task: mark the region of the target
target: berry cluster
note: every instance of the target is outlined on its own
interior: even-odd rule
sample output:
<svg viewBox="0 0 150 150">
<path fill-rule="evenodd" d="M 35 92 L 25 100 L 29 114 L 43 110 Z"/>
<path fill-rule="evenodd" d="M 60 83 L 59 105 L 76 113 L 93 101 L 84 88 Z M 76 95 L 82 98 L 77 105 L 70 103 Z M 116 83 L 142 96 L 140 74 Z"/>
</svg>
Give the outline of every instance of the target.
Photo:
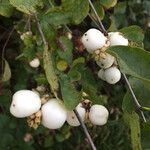
<svg viewBox="0 0 150 150">
<path fill-rule="evenodd" d="M 93 125 L 97 125 L 101 126 L 107 123 L 109 113 L 107 109 L 103 106 L 102 105 L 98 105 L 96 104 L 89 107 L 87 107 L 86 108 L 85 103 L 89 103 L 89 101 L 87 102 L 79 103 L 77 107 L 76 106 L 76 110 L 80 116 L 83 122 L 85 122 L 89 120 Z M 69 125 L 74 126 L 79 126 L 80 124 L 74 112 L 73 111 L 69 111 L 68 113 L 67 111 L 67 121 Z"/>
<path fill-rule="evenodd" d="M 27 117 L 27 121 L 29 126 L 35 128 L 37 128 L 40 123 L 47 128 L 52 129 L 57 129 L 61 128 L 66 121 L 67 121 L 69 125 L 74 126 L 79 126 L 80 124 L 74 112 L 72 111 L 67 111 L 62 101 L 60 101 L 55 98 L 48 98 L 48 96 L 44 95 L 44 97 L 40 98 L 40 95 L 33 91 L 27 90 L 21 90 L 16 92 L 13 96 L 12 102 L 10 107 L 10 111 L 12 115 L 18 118 L 23 118 Z M 109 115 L 108 111 L 104 106 L 100 105 L 95 105 L 91 106 L 91 105 L 90 101 L 86 102 L 84 101 L 83 103 L 79 103 L 76 109 L 80 117 L 84 122 L 88 120 L 88 118 L 90 122 L 95 125 L 102 125 L 106 124 Z M 90 106 L 89 104 L 87 108 L 87 103 L 90 103 Z M 43 99 L 45 99 L 44 103 Z"/>
<path fill-rule="evenodd" d="M 98 66 L 102 67 L 101 68 L 98 73 L 98 77 L 103 80 L 110 84 L 114 84 L 118 82 L 119 81 L 121 77 L 121 73 L 117 66 L 117 62 L 114 56 L 110 55 L 105 51 L 109 48 L 107 47 L 115 46 L 119 45 L 128 46 L 128 39 L 127 39 L 119 32 L 112 32 L 108 33 L 108 36 L 104 36 L 104 34 L 100 31 L 96 29 L 92 28 L 93 29 L 89 29 L 82 37 L 82 42 L 87 51 L 91 54 L 93 54 L 94 57 Z"/>
</svg>

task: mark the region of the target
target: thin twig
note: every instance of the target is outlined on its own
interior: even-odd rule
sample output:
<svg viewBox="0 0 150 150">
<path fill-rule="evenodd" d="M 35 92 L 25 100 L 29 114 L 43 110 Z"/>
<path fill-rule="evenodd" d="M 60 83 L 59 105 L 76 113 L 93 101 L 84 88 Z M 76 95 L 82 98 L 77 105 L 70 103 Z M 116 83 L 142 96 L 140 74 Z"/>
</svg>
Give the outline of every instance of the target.
<svg viewBox="0 0 150 150">
<path fill-rule="evenodd" d="M 92 0 L 89 0 L 89 3 L 94 13 L 97 18 L 99 23 L 102 30 L 105 35 L 109 35 L 108 34 L 105 28 L 102 23 L 100 18 L 94 6 L 91 1 Z"/>
<path fill-rule="evenodd" d="M 94 143 L 88 131 L 86 126 L 80 116 L 76 109 L 75 108 L 74 112 L 76 116 L 80 123 L 81 127 L 82 127 L 85 134 L 91 146 L 92 150 L 97 150 L 97 148 L 96 148 Z"/>
<path fill-rule="evenodd" d="M 51 87 L 51 89 L 54 95 L 57 99 L 59 99 L 58 96 L 58 92 L 57 94 L 59 86 L 57 77 L 54 70 L 53 65 L 52 59 L 51 59 L 47 62 L 46 60 L 46 63 L 44 62 L 44 67 L 46 75 L 47 77 L 47 70 L 46 72 L 47 68 L 46 70 L 47 67 L 45 65 L 47 63 L 50 65 L 48 66 L 52 69 L 48 72 L 52 73 L 49 75 L 51 75 L 51 79 L 47 78 L 49 83 Z M 43 57 L 48 56 L 49 58 L 53 57 L 51 55 L 51 52 L 48 52 L 48 50 L 49 46 L 43 31 L 40 23 L 36 14 L 34 14 L 36 20 L 37 26 L 38 29 L 41 36 L 42 40 L 44 44 L 44 50 Z"/>
<path fill-rule="evenodd" d="M 6 47 L 9 41 L 11 36 L 15 29 L 14 27 L 10 32 L 3 47 L 2 50 L 2 71 L 3 73 L 4 64 L 3 64 L 5 52 Z"/>
<path fill-rule="evenodd" d="M 72 33 L 72 32 L 66 24 L 63 26 L 67 29 L 65 30 L 68 30 L 68 32 Z"/>
<path fill-rule="evenodd" d="M 31 32 L 32 32 L 31 27 L 31 16 L 29 14 L 27 21 L 27 22 L 24 28 Z"/>
<path fill-rule="evenodd" d="M 142 107 L 139 103 L 132 88 L 130 83 L 125 74 L 123 72 L 123 76 L 125 80 L 131 94 L 133 98 L 135 104 L 138 110 L 141 114 L 141 115 L 143 119 L 145 123 L 146 121 L 146 119 L 142 110 Z M 98 21 L 99 21 L 100 27 L 105 35 L 109 35 L 108 34 L 99 17 L 95 8 L 94 7 L 94 6 L 91 1 L 92 0 L 89 0 L 89 3 L 94 12 L 96 17 L 97 17 Z"/>
<path fill-rule="evenodd" d="M 90 14 L 89 12 L 88 15 L 90 19 L 91 19 L 98 28 L 100 31 L 101 29 L 99 25 L 96 21 Z"/>
<path fill-rule="evenodd" d="M 142 107 L 139 103 L 133 90 L 130 83 L 129 84 L 129 80 L 128 80 L 126 75 L 123 73 L 122 73 L 127 85 L 132 96 L 134 101 L 135 105 L 141 114 L 141 115 L 145 123 L 146 121 L 146 119 L 142 110 L 141 111 Z"/>
<path fill-rule="evenodd" d="M 37 24 L 37 26 L 41 36 L 43 42 L 45 46 L 48 46 L 48 44 L 45 37 L 40 24 L 38 18 L 36 14 L 35 13 L 35 17 Z"/>
<path fill-rule="evenodd" d="M 51 0 L 48 0 L 49 3 L 52 8 L 54 7 L 53 2 L 52 4 Z"/>
<path fill-rule="evenodd" d="M 7 31 L 6 31 L 1 35 L 0 39 L 0 43 L 1 41 L 7 33 Z"/>
</svg>

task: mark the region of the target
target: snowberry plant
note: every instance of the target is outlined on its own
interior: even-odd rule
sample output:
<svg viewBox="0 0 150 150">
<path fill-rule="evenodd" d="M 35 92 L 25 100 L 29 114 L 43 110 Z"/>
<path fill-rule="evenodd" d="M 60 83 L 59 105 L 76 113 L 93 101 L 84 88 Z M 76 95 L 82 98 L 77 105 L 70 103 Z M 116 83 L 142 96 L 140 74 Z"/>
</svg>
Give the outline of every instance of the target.
<svg viewBox="0 0 150 150">
<path fill-rule="evenodd" d="M 118 82 L 121 78 L 121 73 L 117 67 L 117 62 L 115 59 L 115 57 L 107 53 L 106 51 L 109 47 L 117 45 L 119 46 L 120 45 L 128 46 L 128 39 L 127 39 L 119 32 L 110 32 L 106 38 L 103 33 L 96 29 L 89 29 L 82 37 L 82 42 L 84 46 L 89 53 L 95 53 L 95 57 L 97 65 L 101 67 L 99 68 L 103 68 L 98 72 L 98 77 L 107 82 L 110 84 L 114 84 Z M 110 44 L 106 46 L 106 42 Z M 88 51 L 91 50 L 93 51 Z"/>
<path fill-rule="evenodd" d="M 149 128 L 149 115 L 150 105 L 149 101 L 150 93 L 150 70 L 148 69 L 150 64 L 150 57 L 148 39 L 149 29 L 144 40 L 144 33 L 148 28 L 146 19 L 141 19 L 143 14 L 133 14 L 136 9 L 131 7 L 146 9 L 143 12 L 145 17 L 149 12 L 147 7 L 149 2 L 146 0 L 135 2 L 128 2 L 124 0 L 120 2 L 116 0 L 65 0 L 61 1 L 57 0 L 30 0 L 26 1 L 20 0 L 2 0 L 0 3 L 0 15 L 7 17 L 7 18 L 0 17 L 0 27 L 2 46 L 2 55 L 0 89 L 0 122 L 0 131 L 2 131 L 2 137 L 7 137 L 0 141 L 0 149 L 45 149 L 89 149 L 89 144 L 93 150 L 100 149 L 129 149 L 140 150 L 149 148 L 149 139 L 146 139 Z M 140 27 L 136 25 L 129 25 L 135 23 L 140 24 L 144 22 Z M 8 129 L 3 131 L 2 126 Z M 22 135 L 31 135 L 27 138 Z M 134 23 L 136 16 L 138 21 Z M 26 142 L 22 142 L 23 138 Z M 7 147 L 3 147 L 6 143 Z M 34 128 L 34 130 L 28 128 Z"/>
</svg>

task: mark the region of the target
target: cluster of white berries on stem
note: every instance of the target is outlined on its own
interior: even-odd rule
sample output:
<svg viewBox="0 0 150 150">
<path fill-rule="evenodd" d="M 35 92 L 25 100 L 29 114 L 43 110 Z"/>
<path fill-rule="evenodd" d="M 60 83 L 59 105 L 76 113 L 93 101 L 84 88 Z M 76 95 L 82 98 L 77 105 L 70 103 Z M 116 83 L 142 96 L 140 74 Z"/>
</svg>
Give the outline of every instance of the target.
<svg viewBox="0 0 150 150">
<path fill-rule="evenodd" d="M 74 112 L 72 111 L 68 111 L 65 107 L 62 101 L 58 100 L 55 98 L 51 98 L 47 99 L 43 104 L 42 102 L 42 98 L 40 98 L 40 95 L 30 90 L 21 90 L 17 92 L 13 95 L 12 102 L 10 107 L 10 111 L 12 115 L 18 118 L 23 118 L 28 117 L 27 120 L 29 126 L 32 127 L 37 128 L 40 123 L 47 128 L 52 129 L 58 129 L 62 127 L 66 121 L 67 121 L 69 125 L 74 126 L 79 126 L 80 124 Z M 76 106 L 76 110 L 80 116 L 83 122 L 89 120 L 92 124 L 97 125 L 102 125 L 106 124 L 109 115 L 108 111 L 104 106 L 100 105 L 94 105 L 89 107 L 85 107 L 84 103 L 79 103 L 77 107 Z"/>
<path fill-rule="evenodd" d="M 106 124 L 108 119 L 109 113 L 107 109 L 106 107 L 105 109 L 105 107 L 101 105 L 95 104 L 89 107 L 85 107 L 84 102 L 83 103 L 79 103 L 77 107 L 76 106 L 76 110 L 78 113 L 83 122 L 85 122 L 89 120 L 93 125 L 97 125 L 101 126 Z M 69 111 L 67 114 L 67 121 L 69 125 L 74 126 L 79 126 L 80 124 L 74 112 L 73 111 Z M 86 102 L 86 103 L 90 103 L 88 102 L 90 101 Z"/>
<path fill-rule="evenodd" d="M 128 39 L 127 39 L 119 32 L 112 32 L 108 33 L 108 36 L 104 36 L 104 34 L 100 31 L 96 29 L 92 28 L 93 29 L 89 29 L 86 33 L 85 32 L 81 39 L 84 46 L 89 53 L 94 55 L 97 65 L 101 68 L 98 73 L 98 77 L 103 80 L 110 84 L 114 84 L 118 82 L 119 81 L 121 77 L 121 73 L 117 66 L 117 63 L 115 57 L 107 53 L 106 50 L 110 47 L 119 45 L 128 46 Z"/>
</svg>

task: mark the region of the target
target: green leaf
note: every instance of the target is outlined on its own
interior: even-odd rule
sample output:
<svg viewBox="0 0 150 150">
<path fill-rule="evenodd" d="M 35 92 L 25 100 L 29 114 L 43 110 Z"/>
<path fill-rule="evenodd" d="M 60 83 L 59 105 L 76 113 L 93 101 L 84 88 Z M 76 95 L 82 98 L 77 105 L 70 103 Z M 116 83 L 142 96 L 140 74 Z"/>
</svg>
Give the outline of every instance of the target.
<svg viewBox="0 0 150 150">
<path fill-rule="evenodd" d="M 116 46 L 109 48 L 110 51 L 115 53 L 119 64 L 119 66 L 122 72 L 129 75 L 136 77 L 144 81 L 147 86 L 149 86 L 150 84 L 150 69 L 148 69 L 150 65 L 150 52 L 144 50 L 140 48 L 133 47 L 121 46 Z"/>
<path fill-rule="evenodd" d="M 131 133 L 131 141 L 133 150 L 142 150 L 141 143 L 141 133 L 140 129 L 139 116 L 134 112 L 131 113 L 133 114 L 130 114 L 126 112 L 125 114 L 124 112 L 124 119 L 125 121 L 128 125 L 130 129 Z"/>
<path fill-rule="evenodd" d="M 145 123 L 144 122 L 141 130 L 142 138 L 142 146 L 144 150 L 149 150 L 150 146 L 150 141 L 149 143 L 150 135 L 150 122 L 149 121 Z"/>
<path fill-rule="evenodd" d="M 49 12 L 46 14 L 41 15 L 40 18 L 41 22 L 45 23 L 46 24 L 47 23 L 51 25 L 56 26 L 67 24 L 71 21 L 69 19 L 70 15 L 69 14 L 61 10 L 62 11 L 57 12 L 56 10 L 56 13 L 54 9 L 52 12 Z"/>
<path fill-rule="evenodd" d="M 81 100 L 81 92 L 78 92 L 75 87 L 75 85 L 71 82 L 70 81 L 69 77 L 66 75 L 61 75 L 60 78 L 61 91 L 63 100 L 65 105 L 68 110 L 73 110 L 78 104 Z"/>
<path fill-rule="evenodd" d="M 73 55 L 72 54 L 73 49 L 73 45 L 71 41 L 72 40 L 70 40 L 67 38 L 63 36 L 62 35 L 59 39 L 59 43 L 61 44 L 59 44 L 61 49 L 60 49 L 57 51 L 60 58 L 64 60 L 69 64 L 73 63 L 72 62 Z"/>
<path fill-rule="evenodd" d="M 41 19 L 43 19 L 49 23 L 49 24 L 57 26 L 60 25 L 69 24 L 67 23 L 80 24 L 82 22 L 87 15 L 89 11 L 89 5 L 88 0 L 68 0 L 63 0 L 62 3 L 62 5 L 55 7 L 50 8 L 47 12 L 47 13 L 42 15 Z"/>
<path fill-rule="evenodd" d="M 119 28 L 126 25 L 128 23 L 126 17 L 127 19 L 126 14 L 127 2 L 123 1 L 125 2 L 118 2 L 116 6 L 114 8 L 114 12 L 111 18 L 111 19 L 115 20 L 112 22 L 115 23 L 115 27 Z"/>
<path fill-rule="evenodd" d="M 109 27 L 108 31 L 114 31 L 112 32 L 118 31 L 116 24 L 116 20 L 114 16 L 111 16 L 110 19 L 111 22 Z"/>
<path fill-rule="evenodd" d="M 56 33 L 55 29 L 46 21 L 41 21 L 43 20 L 40 21 L 41 27 L 47 40 L 50 42 L 54 40 Z"/>
<path fill-rule="evenodd" d="M 101 96 L 103 95 L 98 95 L 98 88 L 97 83 L 90 69 L 88 68 L 83 67 L 79 66 L 78 71 L 79 73 L 80 71 L 81 77 L 81 82 L 83 91 L 88 94 L 88 98 L 94 103 L 99 104 L 104 104 L 106 100 L 106 97 Z"/>
<path fill-rule="evenodd" d="M 9 65 L 7 61 L 5 60 L 4 59 L 5 64 L 4 71 L 2 78 L 2 80 L 3 82 L 8 81 L 11 77 L 11 70 Z"/>
<path fill-rule="evenodd" d="M 75 69 L 76 70 L 73 69 L 69 71 L 68 75 L 70 78 L 71 82 L 78 81 L 81 79 L 81 74 Z"/>
<path fill-rule="evenodd" d="M 119 31 L 124 34 L 125 37 L 132 41 L 138 42 L 142 42 L 144 38 L 144 35 L 143 30 L 138 26 L 135 25 L 131 26 L 123 28 L 120 30 Z"/>
<path fill-rule="evenodd" d="M 122 108 L 124 112 L 133 113 L 131 112 L 135 109 L 135 105 L 133 101 L 133 98 L 129 92 L 128 90 L 123 99 Z"/>
<path fill-rule="evenodd" d="M 15 7 L 16 7 L 16 9 L 24 13 L 28 14 L 35 13 L 36 12 L 36 8 L 37 6 L 41 6 L 42 1 L 40 0 L 9 0 L 11 5 Z"/>
<path fill-rule="evenodd" d="M 150 107 L 150 99 L 149 101 L 150 95 L 150 89 L 148 88 L 147 87 L 142 81 L 137 79 L 138 78 L 131 78 L 129 81 L 138 99 L 138 100 L 142 106 Z"/>
<path fill-rule="evenodd" d="M 102 7 L 99 1 L 95 1 L 93 4 L 101 20 L 104 18 L 105 14 L 104 8 Z M 93 11 L 91 11 L 92 18 L 93 17 L 96 19 L 95 15 Z"/>
<path fill-rule="evenodd" d="M 62 2 L 62 6 L 63 10 L 67 12 L 70 16 L 70 20 L 75 24 L 78 24 L 82 22 L 87 15 L 89 11 L 89 4 L 88 0 L 63 0 Z"/>
<path fill-rule="evenodd" d="M 108 9 L 115 6 L 117 4 L 117 0 L 100 0 L 100 3 L 107 9 Z"/>
<path fill-rule="evenodd" d="M 7 17 L 10 17 L 11 16 L 13 12 L 13 8 L 10 4 L 8 0 L 3 1 L 5 0 L 1 1 L 0 2 L 0 15 Z"/>
<path fill-rule="evenodd" d="M 44 68 L 47 80 L 48 80 L 48 84 L 49 83 L 52 90 L 56 97 L 57 99 L 57 92 L 59 87 L 58 82 L 58 80 L 54 70 L 53 65 L 51 54 L 48 50 L 46 46 L 43 53 L 43 58 Z"/>
<path fill-rule="evenodd" d="M 34 78 L 36 81 L 38 85 L 45 84 L 47 84 L 47 80 L 45 75 L 43 74 L 36 74 L 34 77 Z"/>
<path fill-rule="evenodd" d="M 114 14 L 124 14 L 126 11 L 126 2 L 121 2 L 117 3 L 117 4 L 114 8 Z"/>
<path fill-rule="evenodd" d="M 73 67 L 74 67 L 79 64 L 84 64 L 85 62 L 85 58 L 83 57 L 79 57 L 73 61 L 72 66 Z"/>
</svg>

